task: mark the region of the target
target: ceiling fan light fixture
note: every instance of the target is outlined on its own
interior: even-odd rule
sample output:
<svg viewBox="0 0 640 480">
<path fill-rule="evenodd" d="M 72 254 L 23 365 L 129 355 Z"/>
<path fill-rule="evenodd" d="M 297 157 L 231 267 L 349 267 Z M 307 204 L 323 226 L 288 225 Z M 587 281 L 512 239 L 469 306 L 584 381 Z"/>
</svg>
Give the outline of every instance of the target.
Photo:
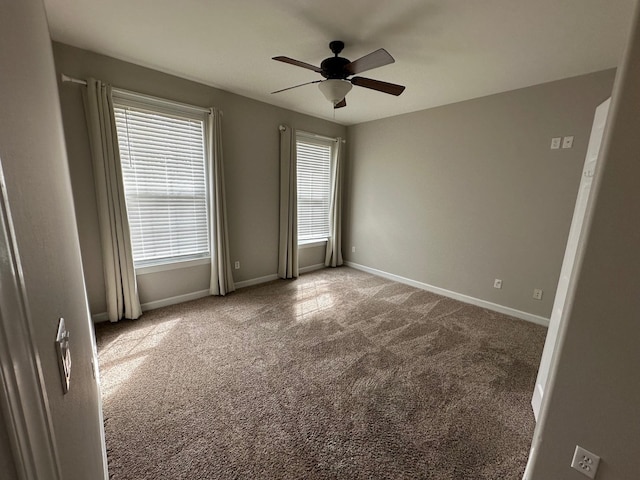
<svg viewBox="0 0 640 480">
<path fill-rule="evenodd" d="M 352 89 L 352 85 L 350 81 L 339 79 L 328 79 L 319 83 L 318 86 L 320 90 L 323 94 L 334 106 L 345 98 L 348 92 Z"/>
</svg>

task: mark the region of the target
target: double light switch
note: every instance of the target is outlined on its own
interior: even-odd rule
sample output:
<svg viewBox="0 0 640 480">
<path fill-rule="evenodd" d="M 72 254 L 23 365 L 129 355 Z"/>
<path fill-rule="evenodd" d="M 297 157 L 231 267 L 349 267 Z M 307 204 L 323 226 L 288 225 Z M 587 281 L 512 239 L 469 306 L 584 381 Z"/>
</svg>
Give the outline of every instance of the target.
<svg viewBox="0 0 640 480">
<path fill-rule="evenodd" d="M 66 330 L 64 318 L 60 318 L 55 342 L 63 390 L 64 395 L 68 392 L 70 384 L 71 361 L 71 357 L 69 343 L 69 332 Z"/>
</svg>

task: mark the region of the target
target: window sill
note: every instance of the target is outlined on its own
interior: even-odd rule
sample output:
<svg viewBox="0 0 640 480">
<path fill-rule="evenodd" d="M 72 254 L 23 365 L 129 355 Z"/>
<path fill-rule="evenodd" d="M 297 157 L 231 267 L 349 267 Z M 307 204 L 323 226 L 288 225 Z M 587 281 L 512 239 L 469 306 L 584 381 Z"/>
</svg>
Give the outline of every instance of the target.
<svg viewBox="0 0 640 480">
<path fill-rule="evenodd" d="M 328 240 L 329 239 L 315 239 L 313 240 L 309 240 L 301 242 L 298 243 L 298 248 L 301 249 L 325 246 Z"/>
<path fill-rule="evenodd" d="M 205 257 L 201 258 L 174 262 L 156 265 L 141 267 L 135 269 L 136 275 L 142 275 L 154 273 L 163 271 L 167 271 L 177 269 L 187 268 L 195 266 L 203 265 L 211 263 L 210 257 Z"/>
</svg>

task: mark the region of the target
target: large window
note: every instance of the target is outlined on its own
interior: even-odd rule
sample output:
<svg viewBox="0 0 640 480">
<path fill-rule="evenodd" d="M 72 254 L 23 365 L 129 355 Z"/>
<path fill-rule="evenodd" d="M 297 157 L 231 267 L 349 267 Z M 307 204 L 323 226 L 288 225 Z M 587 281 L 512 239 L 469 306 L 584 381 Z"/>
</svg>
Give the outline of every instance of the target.
<svg viewBox="0 0 640 480">
<path fill-rule="evenodd" d="M 123 92 L 114 93 L 114 107 L 124 186 L 135 267 L 137 268 L 205 257 L 209 256 L 205 147 L 205 113 L 196 109 L 129 95 Z"/>
<path fill-rule="evenodd" d="M 335 142 L 315 138 L 298 133 L 296 138 L 297 158 L 298 243 L 302 244 L 323 241 L 330 237 L 329 219 L 332 151 Z"/>
</svg>

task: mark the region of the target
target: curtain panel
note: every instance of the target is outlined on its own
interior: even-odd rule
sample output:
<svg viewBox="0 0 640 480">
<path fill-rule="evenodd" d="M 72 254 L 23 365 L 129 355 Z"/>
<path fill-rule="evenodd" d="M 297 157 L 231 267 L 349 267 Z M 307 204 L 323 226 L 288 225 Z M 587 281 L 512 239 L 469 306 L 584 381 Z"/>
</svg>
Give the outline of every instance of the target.
<svg viewBox="0 0 640 480">
<path fill-rule="evenodd" d="M 282 125 L 280 129 L 280 203 L 278 277 L 285 279 L 299 277 L 298 254 L 297 205 L 296 132 L 291 127 Z"/>
<path fill-rule="evenodd" d="M 330 267 L 335 267 L 343 265 L 343 259 L 341 249 L 342 198 L 343 198 L 343 159 L 344 143 L 342 138 L 337 138 L 333 151 L 331 179 L 331 190 L 329 218 L 331 236 L 327 240 L 325 260 L 325 266 Z"/>
<path fill-rule="evenodd" d="M 229 246 L 224 175 L 224 168 L 222 142 L 221 112 L 213 107 L 210 112 L 207 131 L 208 159 L 208 187 L 210 198 L 210 228 L 211 272 L 210 295 L 224 295 L 235 290 L 231 266 Z"/>
<path fill-rule="evenodd" d="M 107 313 L 110 321 L 115 322 L 123 318 L 136 319 L 142 314 L 138 293 L 132 251 L 118 144 L 113 107 L 111 86 L 89 77 L 83 96 L 92 156 L 93 171 L 97 202 L 106 292 Z"/>
</svg>

